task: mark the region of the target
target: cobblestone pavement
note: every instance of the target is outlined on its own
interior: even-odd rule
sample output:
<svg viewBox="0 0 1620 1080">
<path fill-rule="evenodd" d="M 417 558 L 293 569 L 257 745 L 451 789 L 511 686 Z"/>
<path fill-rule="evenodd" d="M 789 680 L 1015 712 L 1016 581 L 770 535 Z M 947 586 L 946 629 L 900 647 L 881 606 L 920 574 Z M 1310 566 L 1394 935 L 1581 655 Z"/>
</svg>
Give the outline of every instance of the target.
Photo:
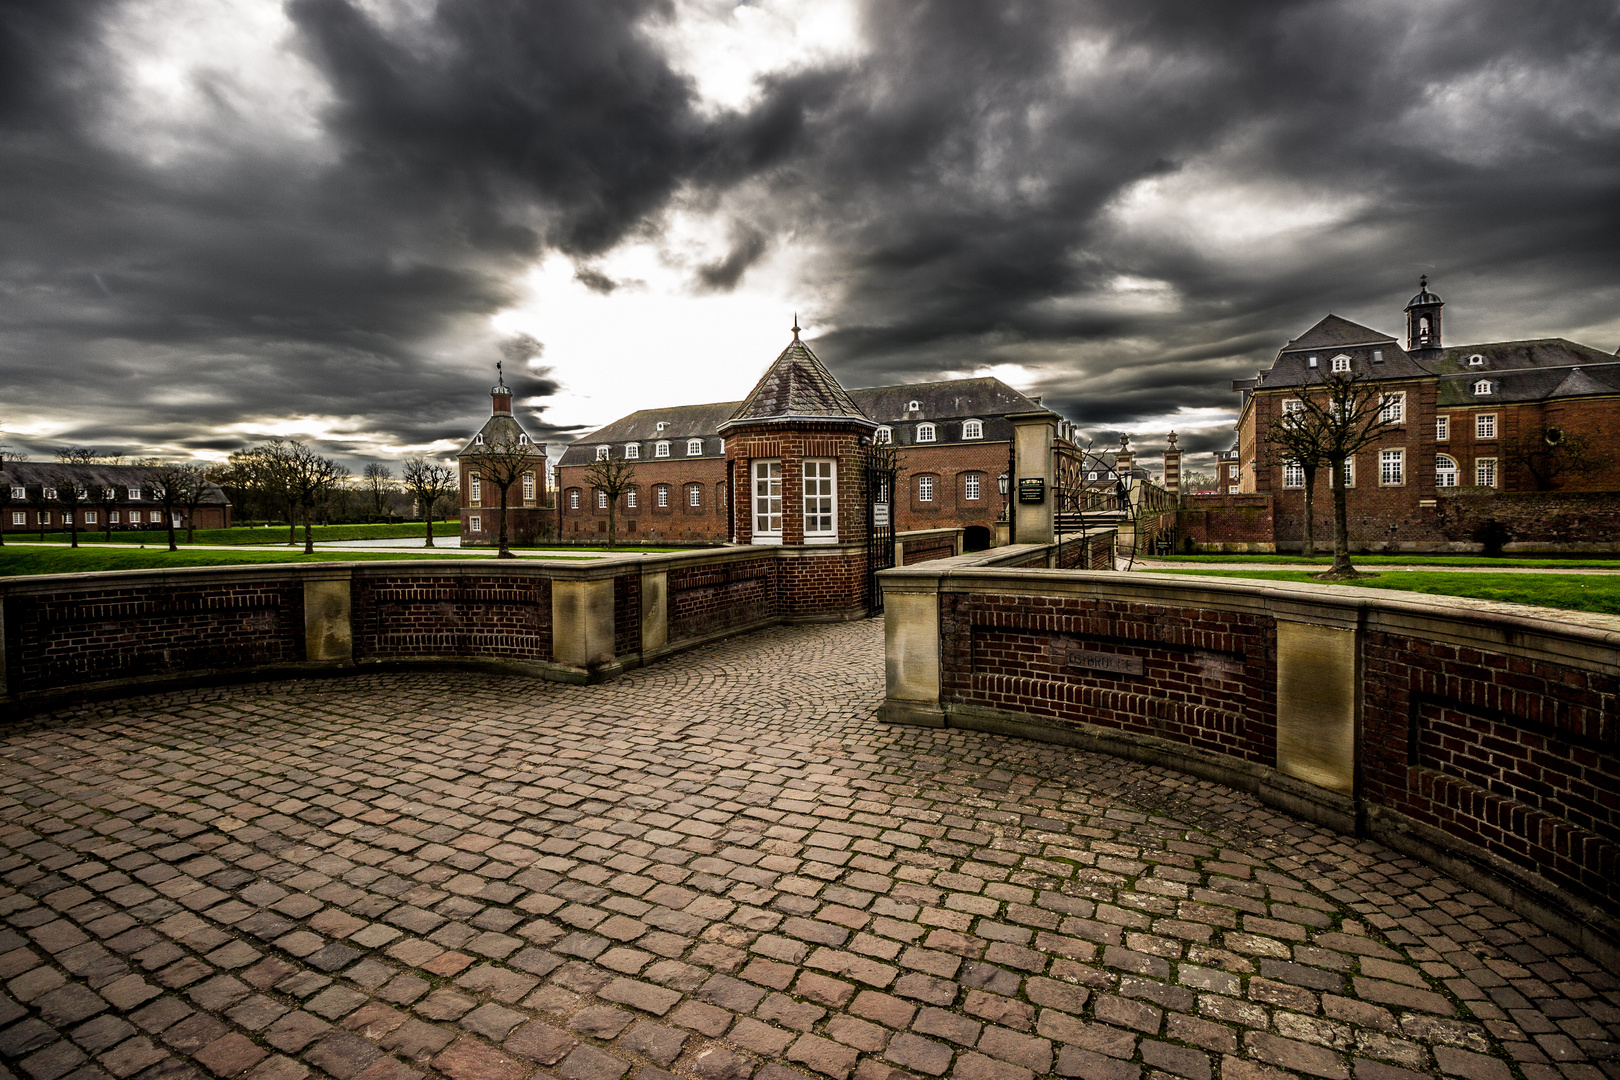
<svg viewBox="0 0 1620 1080">
<path fill-rule="evenodd" d="M 688 654 L 600 687 L 579 688 L 483 674 L 370 675 L 151 696 L 50 715 L 6 731 L 0 792 L 0 1050 L 9 1069 L 33 1080 L 114 1076 L 296 1077 L 616 1080 L 954 1077 L 975 1080 L 1165 1077 L 1234 1080 L 1290 1075 L 1385 1080 L 1431 1073 L 1485 1080 L 1619 1077 L 1617 982 L 1571 949 L 1453 880 L 1378 847 L 1284 818 L 1221 786 L 1055 747 L 971 733 L 881 727 L 870 718 L 881 693 L 881 626 L 869 623 L 769 631 Z"/>
</svg>

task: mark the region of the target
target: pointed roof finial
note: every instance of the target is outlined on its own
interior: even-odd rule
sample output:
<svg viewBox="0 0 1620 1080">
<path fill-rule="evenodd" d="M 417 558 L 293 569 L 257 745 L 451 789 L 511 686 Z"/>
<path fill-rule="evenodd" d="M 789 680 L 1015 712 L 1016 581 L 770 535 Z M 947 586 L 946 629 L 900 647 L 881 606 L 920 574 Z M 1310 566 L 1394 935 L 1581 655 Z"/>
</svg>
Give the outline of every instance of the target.
<svg viewBox="0 0 1620 1080">
<path fill-rule="evenodd" d="M 793 322 L 792 331 L 795 341 L 799 340 L 800 328 L 798 324 L 796 311 L 795 311 Z"/>
<path fill-rule="evenodd" d="M 502 368 L 503 362 L 499 359 L 497 362 L 498 384 L 504 385 L 504 378 Z"/>
<path fill-rule="evenodd" d="M 1420 291 L 1427 291 L 1427 278 L 1426 274 L 1420 275 Z"/>
</svg>

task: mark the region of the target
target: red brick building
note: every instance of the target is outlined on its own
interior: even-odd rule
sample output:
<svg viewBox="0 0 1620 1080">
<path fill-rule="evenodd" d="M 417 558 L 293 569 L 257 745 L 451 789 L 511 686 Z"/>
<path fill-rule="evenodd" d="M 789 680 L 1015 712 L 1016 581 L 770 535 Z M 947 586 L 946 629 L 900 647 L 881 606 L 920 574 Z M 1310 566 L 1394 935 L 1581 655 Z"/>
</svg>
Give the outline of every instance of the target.
<svg viewBox="0 0 1620 1080">
<path fill-rule="evenodd" d="M 492 415 L 457 455 L 460 487 L 461 544 L 465 546 L 483 546 L 499 544 L 501 492 L 492 481 L 486 450 L 516 446 L 533 448 L 534 462 L 506 492 L 508 543 L 529 545 L 548 537 L 555 521 L 546 486 L 546 446 L 534 442 L 511 412 L 512 393 L 501 377 L 491 391 Z"/>
<path fill-rule="evenodd" d="M 1265 496 L 1265 513 L 1248 512 L 1242 537 L 1211 532 L 1203 542 L 1296 549 L 1304 532 L 1303 471 L 1270 455 L 1267 436 L 1293 402 L 1332 374 L 1351 373 L 1372 381 L 1385 393 L 1385 409 L 1399 424 L 1348 463 L 1346 477 L 1351 541 L 1358 549 L 1425 550 L 1491 546 L 1475 534 L 1494 525 L 1530 545 L 1541 526 L 1528 517 L 1557 518 L 1559 501 L 1547 494 L 1620 492 L 1620 459 L 1612 432 L 1620 428 L 1620 358 L 1559 338 L 1451 346 L 1443 342 L 1441 298 L 1428 290 L 1426 278 L 1406 308 L 1407 338 L 1404 349 L 1394 336 L 1330 315 L 1281 349 L 1270 369 L 1232 386 L 1243 395 L 1235 457 L 1218 454 L 1223 496 L 1193 497 L 1188 505 L 1207 512 L 1221 509 L 1212 499 L 1236 497 L 1252 511 L 1259 505 L 1250 496 Z M 1332 538 L 1332 500 L 1327 473 L 1318 472 L 1315 533 L 1319 541 Z M 1580 537 L 1551 524 L 1560 544 L 1613 544 L 1613 536 Z M 1269 536 L 1259 537 L 1254 524 L 1269 517 Z"/>
<path fill-rule="evenodd" d="M 116 531 L 169 528 L 162 502 L 156 495 L 150 466 L 106 464 L 76 464 L 8 461 L 0 469 L 0 484 L 4 484 L 10 498 L 0 510 L 0 527 L 9 532 L 66 531 L 69 513 L 75 515 L 78 531 L 88 533 L 103 532 L 109 524 Z M 176 527 L 186 527 L 192 520 L 199 529 L 229 528 L 232 523 L 232 506 L 223 489 L 209 482 L 196 509 L 175 508 Z M 80 495 L 78 507 L 69 507 L 60 496 L 64 480 L 69 477 L 76 479 Z"/>
<path fill-rule="evenodd" d="M 728 427 L 760 392 L 758 386 L 749 400 L 644 410 L 630 414 L 576 441 L 562 456 L 557 471 L 559 533 L 564 540 L 595 540 L 606 536 L 608 512 L 606 495 L 592 488 L 583 477 L 593 461 L 604 458 L 634 462 L 635 488 L 621 496 L 616 513 L 621 537 L 646 542 L 709 543 L 748 542 L 736 529 L 737 457 L 730 446 L 735 434 Z M 982 378 L 845 390 L 827 373 L 830 387 L 866 423 L 869 437 L 896 446 L 899 491 L 889 500 L 898 531 L 946 527 L 967 529 L 964 541 L 969 551 L 991 546 L 1007 505 L 999 483 L 1007 472 L 1012 434 L 1011 414 L 1039 411 L 1041 405 L 996 379 Z M 825 374 L 826 370 L 797 336 L 767 375 L 771 378 L 789 354 Z"/>
</svg>

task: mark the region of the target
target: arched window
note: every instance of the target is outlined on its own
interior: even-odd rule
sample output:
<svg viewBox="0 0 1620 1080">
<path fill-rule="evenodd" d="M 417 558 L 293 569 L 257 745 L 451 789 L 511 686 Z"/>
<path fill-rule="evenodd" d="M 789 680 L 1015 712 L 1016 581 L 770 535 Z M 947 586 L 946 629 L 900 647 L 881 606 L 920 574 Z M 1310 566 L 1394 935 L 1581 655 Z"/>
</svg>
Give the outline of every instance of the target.
<svg viewBox="0 0 1620 1080">
<path fill-rule="evenodd" d="M 907 409 L 908 412 L 915 412 L 920 411 L 921 406 L 919 400 L 912 400 L 908 402 Z"/>
<path fill-rule="evenodd" d="M 482 432 L 475 435 L 473 442 L 476 445 L 484 445 L 484 438 Z"/>
<path fill-rule="evenodd" d="M 669 494 L 670 490 L 667 484 L 655 485 L 654 491 L 655 499 L 655 506 L 659 508 L 667 508 L 669 505 Z"/>
<path fill-rule="evenodd" d="M 605 445 L 596 447 L 596 460 L 600 461 L 609 459 L 610 455 L 610 447 Z"/>
<path fill-rule="evenodd" d="M 1350 371 L 1350 356 L 1341 354 L 1332 358 L 1331 363 L 1331 371 L 1334 373 L 1346 373 Z"/>
<path fill-rule="evenodd" d="M 703 452 L 703 442 L 701 438 L 688 439 L 687 446 L 687 456 L 701 456 Z"/>
<path fill-rule="evenodd" d="M 635 460 L 639 459 L 639 444 L 635 443 L 631 443 L 625 445 L 624 452 L 624 457 L 628 460 Z"/>
<path fill-rule="evenodd" d="M 527 446 L 530 442 L 528 434 L 520 434 L 518 439 L 519 445 Z"/>
<path fill-rule="evenodd" d="M 695 508 L 702 506 L 702 485 L 699 483 L 691 483 L 686 485 L 687 497 L 687 506 Z"/>
<path fill-rule="evenodd" d="M 1490 380 L 1478 380 L 1473 387 L 1473 391 L 1476 396 L 1488 396 L 1492 394 L 1493 390 L 1492 384 Z"/>
<path fill-rule="evenodd" d="M 660 440 L 655 445 L 655 458 L 666 458 L 670 456 L 670 442 Z"/>
<path fill-rule="evenodd" d="M 892 429 L 887 426 L 880 426 L 875 433 L 875 442 L 880 445 L 892 443 Z"/>
<path fill-rule="evenodd" d="M 962 433 L 963 440 L 980 439 L 983 437 L 983 431 L 982 422 L 976 419 L 971 419 L 963 422 Z"/>
<path fill-rule="evenodd" d="M 933 442 L 936 438 L 936 432 L 935 425 L 931 424 L 919 424 L 916 430 L 916 442 L 920 443 Z"/>
<path fill-rule="evenodd" d="M 1458 466 L 1456 461 L 1448 455 L 1441 454 L 1436 456 L 1436 487 L 1456 487 L 1458 483 Z"/>
</svg>

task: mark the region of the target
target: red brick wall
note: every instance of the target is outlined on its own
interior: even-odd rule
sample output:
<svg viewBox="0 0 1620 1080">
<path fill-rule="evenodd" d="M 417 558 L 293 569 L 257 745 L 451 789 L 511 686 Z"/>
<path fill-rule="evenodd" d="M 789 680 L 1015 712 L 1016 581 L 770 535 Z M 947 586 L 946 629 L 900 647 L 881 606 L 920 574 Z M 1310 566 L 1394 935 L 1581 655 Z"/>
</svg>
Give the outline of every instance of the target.
<svg viewBox="0 0 1620 1080">
<path fill-rule="evenodd" d="M 353 645 L 355 659 L 394 659 L 428 656 L 476 656 L 548 663 L 552 655 L 551 582 L 543 577 L 434 575 L 429 569 L 380 577 L 356 576 L 351 589 Z"/>
<path fill-rule="evenodd" d="M 954 533 L 913 538 L 901 538 L 903 557 L 902 565 L 911 565 L 922 562 L 952 557 L 956 554 L 956 537 Z"/>
<path fill-rule="evenodd" d="M 907 446 L 897 448 L 899 498 L 895 500 L 897 531 L 905 531 L 977 525 L 993 529 L 994 523 L 1001 518 L 1004 507 L 997 481 L 1001 474 L 1008 471 L 1008 442 L 976 442 L 935 445 Z M 918 497 L 918 478 L 925 475 L 935 477 L 934 501 L 925 504 Z M 980 499 L 965 499 L 965 478 L 971 472 L 980 476 Z"/>
<path fill-rule="evenodd" d="M 613 580 L 614 604 L 615 654 L 624 655 L 639 652 L 641 648 L 641 576 L 637 573 L 617 575 Z"/>
<path fill-rule="evenodd" d="M 8 683 L 12 694 L 24 694 L 93 682 L 208 669 L 227 669 L 298 661 L 304 659 L 303 586 L 300 580 L 274 580 L 259 582 L 207 582 L 155 586 L 149 583 L 127 585 L 64 583 L 58 592 L 8 594 L 5 599 L 5 647 Z"/>
<path fill-rule="evenodd" d="M 725 543 L 728 539 L 728 514 L 720 498 L 725 483 L 725 458 L 692 458 L 644 459 L 634 462 L 638 506 L 629 508 L 627 496 L 619 496 L 616 518 L 618 538 L 625 542 L 668 543 Z M 596 543 L 606 539 L 608 510 L 597 508 L 595 491 L 584 479 L 590 465 L 574 465 L 558 468 L 562 529 L 561 540 Z M 702 484 L 702 505 L 696 509 L 687 505 L 687 484 Z M 670 488 L 670 507 L 657 508 L 653 490 L 660 484 Z M 576 511 L 568 506 L 568 491 L 579 490 L 581 506 Z"/>
<path fill-rule="evenodd" d="M 778 614 L 778 562 L 774 555 L 761 554 L 758 558 L 686 568 L 671 567 L 667 576 L 666 614 L 669 642 L 692 639 L 765 620 Z"/>
<path fill-rule="evenodd" d="M 1272 501 L 1268 495 L 1188 495 L 1178 515 L 1177 530 L 1179 537 L 1191 538 L 1196 544 L 1219 542 L 1272 543 L 1274 538 Z"/>
<path fill-rule="evenodd" d="M 750 461 L 774 458 L 782 460 L 782 544 L 792 546 L 804 543 L 802 462 L 807 459 L 836 459 L 836 506 L 838 543 L 864 543 L 866 533 L 862 438 L 870 433 L 865 429 L 844 423 L 772 425 L 740 426 L 726 433 L 727 456 L 734 462 L 734 495 L 738 508 L 736 541 L 749 544 L 753 537 Z"/>
<path fill-rule="evenodd" d="M 867 603 L 867 564 L 864 550 L 854 552 L 844 551 L 802 558 L 783 558 L 779 564 L 779 602 L 783 616 L 847 615 L 856 609 L 864 609 Z"/>
</svg>

